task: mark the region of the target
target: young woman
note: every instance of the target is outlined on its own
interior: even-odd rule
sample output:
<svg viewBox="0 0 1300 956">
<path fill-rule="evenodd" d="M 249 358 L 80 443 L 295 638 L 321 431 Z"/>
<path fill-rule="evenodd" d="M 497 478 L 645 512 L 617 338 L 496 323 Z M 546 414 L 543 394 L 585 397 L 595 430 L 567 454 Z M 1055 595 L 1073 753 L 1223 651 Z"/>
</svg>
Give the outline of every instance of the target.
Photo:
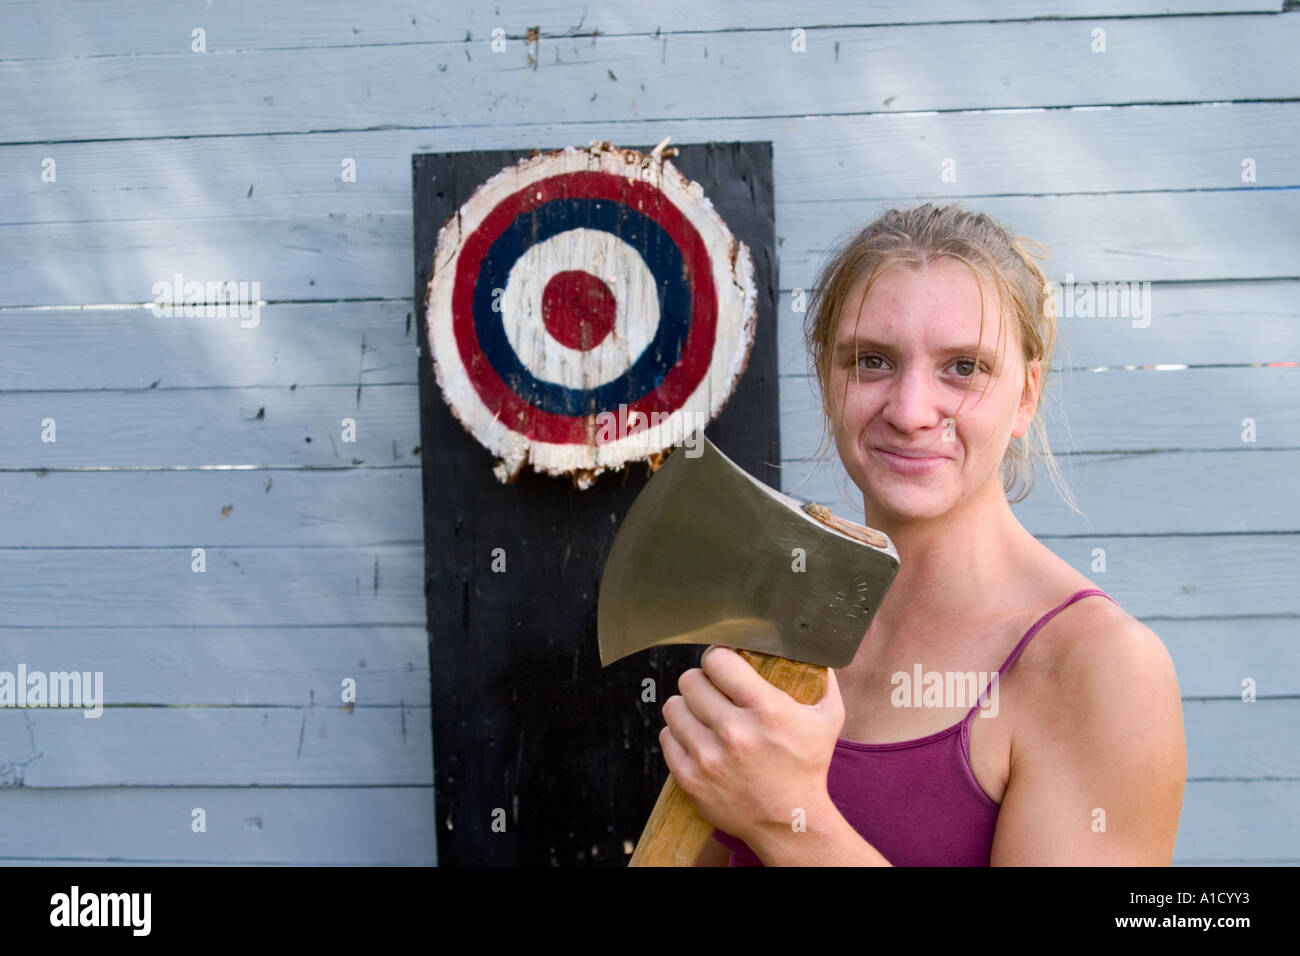
<svg viewBox="0 0 1300 956">
<path fill-rule="evenodd" d="M 822 702 L 804 706 L 767 684 L 730 648 L 711 646 L 665 705 L 661 743 L 668 768 L 716 831 L 697 865 L 1168 865 L 1175 842 L 1186 770 L 1180 695 L 1172 662 L 1160 639 L 1022 527 L 1009 506 L 1030 490 L 1037 456 L 1061 489 L 1038 410 L 1057 332 L 1048 282 L 1021 242 L 982 213 L 929 205 L 885 214 L 840 248 L 817 281 L 805 331 L 836 448 L 864 503 L 864 524 L 888 533 L 900 554 L 901 568 L 850 666 L 832 672 Z M 944 682 L 923 695 L 913 677 L 933 672 Z M 981 695 L 955 693 L 975 677 Z"/>
</svg>

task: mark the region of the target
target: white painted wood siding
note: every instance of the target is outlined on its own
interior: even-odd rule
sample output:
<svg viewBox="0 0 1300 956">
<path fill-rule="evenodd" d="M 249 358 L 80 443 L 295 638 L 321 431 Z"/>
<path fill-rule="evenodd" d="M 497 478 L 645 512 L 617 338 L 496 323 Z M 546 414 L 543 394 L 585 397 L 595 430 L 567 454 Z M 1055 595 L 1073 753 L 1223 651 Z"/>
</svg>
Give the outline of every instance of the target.
<svg viewBox="0 0 1300 956">
<path fill-rule="evenodd" d="M 1175 863 L 1299 863 L 1300 509 L 1295 492 L 1300 461 L 1300 12 L 1260 0 L 1036 0 L 1027 3 L 810 0 L 792 17 L 789 2 L 431 3 L 368 2 L 183 5 L 152 0 L 0 2 L 0 668 L 103 670 L 108 709 L 98 721 L 67 711 L 0 711 L 0 862 L 436 863 L 424 597 L 409 174 L 412 152 L 496 148 L 758 139 L 773 140 L 781 282 L 782 430 L 786 489 L 853 513 L 835 458 L 805 481 L 822 427 L 791 302 L 836 239 L 896 202 L 957 197 L 1047 245 L 1052 279 L 1152 281 L 1153 319 L 1145 330 L 1104 318 L 1065 320 L 1048 431 L 1089 522 L 1067 511 L 1044 478 L 1017 512 L 1032 531 L 1163 636 L 1173 654 L 1185 699 L 1190 771 Z M 192 279 L 258 281 L 264 305 L 255 329 L 230 319 L 157 318 L 143 305 L 177 271 Z M 338 707 L 340 679 L 357 678 L 357 706 Z M 207 574 L 190 573 L 190 548 L 207 548 Z M 338 441 L 341 418 L 358 420 L 357 444 Z M 1092 548 L 1106 548 L 1108 572 L 1088 571 Z M 1240 703 L 1242 678 L 1256 678 L 1259 701 Z M 192 808 L 206 809 L 208 833 L 190 832 Z M 56 419 L 58 442 L 40 441 L 42 418 Z M 791 29 L 806 30 L 807 53 L 791 53 Z M 1257 443 L 1240 441 L 1244 417 L 1257 421 Z M 204 28 L 207 53 L 191 53 L 193 29 Z M 1095 28 L 1106 30 L 1108 53 L 1091 52 Z M 343 159 L 356 160 L 357 182 L 341 181 Z M 956 182 L 940 181 L 944 159 L 956 160 Z M 505 52 L 490 50 L 495 27 L 506 30 Z M 1256 182 L 1240 179 L 1245 157 L 1256 161 Z M 41 181 L 44 159 L 56 161 L 56 181 Z"/>
</svg>

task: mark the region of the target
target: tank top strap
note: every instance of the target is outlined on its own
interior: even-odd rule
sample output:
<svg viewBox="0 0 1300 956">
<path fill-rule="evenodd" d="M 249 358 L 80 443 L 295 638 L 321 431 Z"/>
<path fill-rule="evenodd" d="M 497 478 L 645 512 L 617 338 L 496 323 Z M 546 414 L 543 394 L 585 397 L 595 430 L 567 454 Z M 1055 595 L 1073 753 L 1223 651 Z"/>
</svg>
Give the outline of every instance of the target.
<svg viewBox="0 0 1300 956">
<path fill-rule="evenodd" d="M 1115 603 L 1113 598 L 1101 589 L 1095 588 L 1088 588 L 1077 591 L 1059 605 L 1041 616 L 1022 637 L 999 669 L 989 680 L 980 694 L 975 705 L 967 714 L 967 719 L 974 715 L 977 710 L 988 704 L 988 697 L 999 680 L 1015 662 L 1033 637 L 1057 614 L 1081 598 L 1095 594 L 1103 596 Z"/>
</svg>

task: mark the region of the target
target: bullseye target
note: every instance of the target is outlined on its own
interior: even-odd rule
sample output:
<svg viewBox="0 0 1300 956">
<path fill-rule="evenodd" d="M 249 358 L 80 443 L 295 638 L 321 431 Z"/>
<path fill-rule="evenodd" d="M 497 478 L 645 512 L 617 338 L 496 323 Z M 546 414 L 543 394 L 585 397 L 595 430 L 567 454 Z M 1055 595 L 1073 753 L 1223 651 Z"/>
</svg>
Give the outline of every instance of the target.
<svg viewBox="0 0 1300 956">
<path fill-rule="evenodd" d="M 756 297 L 750 251 L 732 235 L 698 186 L 661 157 L 594 142 L 589 149 L 570 148 L 531 157 L 483 182 L 440 230 L 425 302 L 428 330 L 438 384 L 457 418 L 498 459 L 497 477 L 508 482 L 529 462 L 540 472 L 571 475 L 585 488 L 598 473 L 659 454 L 718 416 L 743 372 L 756 328 Z"/>
</svg>

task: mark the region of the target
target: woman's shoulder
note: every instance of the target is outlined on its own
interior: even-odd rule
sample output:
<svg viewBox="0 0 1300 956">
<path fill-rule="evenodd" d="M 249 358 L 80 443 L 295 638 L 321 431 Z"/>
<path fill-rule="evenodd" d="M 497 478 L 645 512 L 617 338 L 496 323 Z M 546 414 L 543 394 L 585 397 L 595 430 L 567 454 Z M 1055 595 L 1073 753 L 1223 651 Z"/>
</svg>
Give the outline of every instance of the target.
<svg viewBox="0 0 1300 956">
<path fill-rule="evenodd" d="M 1046 569 L 1034 580 L 1027 603 L 1041 614 L 1069 601 L 1065 607 L 1060 607 L 1042 627 L 1028 647 L 1037 650 L 1036 657 L 1049 658 L 1059 664 L 1085 657 L 1092 658 L 1105 652 L 1160 643 L 1158 636 L 1124 609 L 1103 586 L 1091 580 L 1061 560 L 1057 567 Z M 1098 594 L 1079 594 L 1086 591 L 1102 592 Z"/>
<path fill-rule="evenodd" d="M 1035 650 L 1034 657 L 1064 658 L 1068 660 L 1078 656 L 1094 656 L 1118 645 L 1126 647 L 1160 644 L 1158 636 L 1124 609 L 1103 585 L 1093 581 L 1035 539 L 1029 548 L 1018 556 L 1016 576 L 1026 585 L 1021 601 L 1035 613 L 1043 614 L 1082 592 L 1091 590 L 1103 592 L 1077 598 L 1056 612 L 1030 643 L 1026 651 Z"/>
<path fill-rule="evenodd" d="M 1093 721 L 1098 710 L 1113 711 L 1118 693 L 1141 700 L 1181 701 L 1173 661 L 1161 637 L 1112 599 L 1103 588 L 1076 573 L 1075 578 L 1064 577 L 1054 593 L 1069 596 L 1094 587 L 1104 593 L 1077 599 L 1047 622 L 1025 650 L 1024 668 L 1039 718 L 1052 717 L 1077 724 Z"/>
</svg>

